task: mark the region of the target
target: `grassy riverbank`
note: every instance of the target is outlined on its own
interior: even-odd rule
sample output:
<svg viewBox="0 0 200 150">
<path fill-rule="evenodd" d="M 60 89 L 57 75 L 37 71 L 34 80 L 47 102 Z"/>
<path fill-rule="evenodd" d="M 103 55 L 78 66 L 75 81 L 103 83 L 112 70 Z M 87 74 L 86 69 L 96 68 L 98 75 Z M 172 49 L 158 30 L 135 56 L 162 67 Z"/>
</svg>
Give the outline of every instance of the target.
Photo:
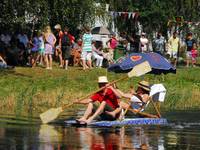
<svg viewBox="0 0 200 150">
<path fill-rule="evenodd" d="M 0 114 L 13 114 L 19 116 L 23 115 L 28 116 L 38 116 L 38 114 L 52 107 L 56 107 L 61 105 L 64 103 L 68 103 L 77 98 L 82 97 L 91 92 L 97 89 L 97 77 L 101 75 L 107 75 L 110 81 L 117 79 L 125 75 L 126 74 L 116 74 L 111 72 L 107 72 L 106 69 L 96 69 L 84 71 L 77 67 L 73 67 L 66 71 L 58 68 L 54 68 L 53 70 L 46 70 L 43 68 L 23 68 L 19 67 L 14 70 L 6 71 L 0 71 Z M 170 74 L 157 76 L 148 74 L 143 77 L 136 78 L 132 78 L 121 82 L 117 84 L 121 89 L 125 91 L 131 86 L 136 86 L 136 84 L 139 80 L 143 79 L 147 80 L 151 83 L 163 83 L 167 89 L 167 93 L 165 102 L 160 105 L 163 110 L 179 110 L 200 109 L 200 80 L 199 76 L 200 72 L 200 68 L 186 68 L 182 67 L 177 70 L 177 74 Z"/>
</svg>

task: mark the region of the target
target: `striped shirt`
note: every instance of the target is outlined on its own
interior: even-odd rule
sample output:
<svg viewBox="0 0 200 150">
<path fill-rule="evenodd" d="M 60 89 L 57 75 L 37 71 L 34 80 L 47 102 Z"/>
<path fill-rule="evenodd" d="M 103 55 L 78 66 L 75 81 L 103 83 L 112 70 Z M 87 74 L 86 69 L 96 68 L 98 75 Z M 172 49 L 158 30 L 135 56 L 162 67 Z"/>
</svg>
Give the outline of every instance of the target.
<svg viewBox="0 0 200 150">
<path fill-rule="evenodd" d="M 86 32 L 83 36 L 83 51 L 92 51 L 92 35 L 87 33 Z"/>
</svg>

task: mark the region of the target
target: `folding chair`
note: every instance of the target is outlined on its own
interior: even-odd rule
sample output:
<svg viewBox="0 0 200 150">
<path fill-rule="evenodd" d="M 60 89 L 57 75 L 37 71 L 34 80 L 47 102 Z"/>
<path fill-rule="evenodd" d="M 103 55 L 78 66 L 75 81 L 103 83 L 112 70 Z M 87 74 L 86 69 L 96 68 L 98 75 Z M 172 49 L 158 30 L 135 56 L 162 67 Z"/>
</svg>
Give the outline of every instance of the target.
<svg viewBox="0 0 200 150">
<path fill-rule="evenodd" d="M 145 117 L 156 118 L 161 117 L 160 112 L 155 104 L 155 102 L 164 102 L 165 97 L 166 93 L 166 90 L 164 86 L 162 85 L 164 84 L 153 84 L 150 88 L 149 100 L 146 103 L 142 104 L 142 105 L 139 109 L 135 110 L 131 108 L 129 107 L 131 107 L 131 103 L 129 103 L 129 105 L 128 109 L 126 109 L 123 116 L 125 116 L 125 115 L 128 110 L 134 113 L 134 114 L 138 114 L 143 116 Z M 157 114 L 158 115 L 147 114 L 149 113 L 144 113 L 143 111 L 148 107 L 149 103 L 152 103 L 155 110 Z"/>
<path fill-rule="evenodd" d="M 164 102 L 166 93 L 166 89 L 163 84 L 153 84 L 150 89 L 150 95 L 151 99 L 150 99 L 152 103 L 154 108 L 155 108 L 156 111 L 158 116 L 161 117 L 160 110 L 160 102 Z M 155 103 L 159 104 L 159 108 L 156 106 L 154 102 L 157 102 Z"/>
</svg>

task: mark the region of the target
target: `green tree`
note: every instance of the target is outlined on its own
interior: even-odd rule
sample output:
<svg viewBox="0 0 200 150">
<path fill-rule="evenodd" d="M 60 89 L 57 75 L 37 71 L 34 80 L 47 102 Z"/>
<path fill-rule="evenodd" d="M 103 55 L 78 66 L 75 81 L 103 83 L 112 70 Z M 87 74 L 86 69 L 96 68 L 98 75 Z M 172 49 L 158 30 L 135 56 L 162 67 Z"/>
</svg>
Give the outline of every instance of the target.
<svg viewBox="0 0 200 150">
<path fill-rule="evenodd" d="M 102 2 L 106 2 L 110 4 L 110 7 L 112 11 L 138 11 L 140 15 L 138 19 L 143 26 L 143 29 L 147 32 L 151 32 L 155 30 L 160 30 L 165 31 L 167 28 L 167 24 L 168 20 L 173 18 L 175 16 L 183 16 L 185 20 L 192 21 L 199 21 L 200 19 L 200 1 L 198 0 L 169 0 L 171 1 L 165 0 L 122 0 L 124 1 L 118 0 L 105 0 Z M 127 30 L 125 31 L 135 30 L 137 30 L 132 27 L 136 28 L 137 27 L 135 23 L 133 21 L 131 22 L 127 20 L 123 20 L 122 18 L 118 17 L 115 21 L 120 30 Z"/>
<path fill-rule="evenodd" d="M 0 24 L 1 28 L 22 27 L 22 28 L 28 25 L 30 26 L 34 23 L 35 23 L 37 27 L 41 27 L 47 24 L 54 25 L 58 23 L 62 25 L 67 25 L 73 28 L 77 27 L 78 25 L 89 24 L 89 25 L 93 23 L 96 13 L 99 15 L 104 13 L 102 7 L 96 7 L 95 5 L 95 1 L 93 0 L 39 0 L 3 0 L 0 4 L 0 8 L 2 12 L 0 19 Z"/>
</svg>

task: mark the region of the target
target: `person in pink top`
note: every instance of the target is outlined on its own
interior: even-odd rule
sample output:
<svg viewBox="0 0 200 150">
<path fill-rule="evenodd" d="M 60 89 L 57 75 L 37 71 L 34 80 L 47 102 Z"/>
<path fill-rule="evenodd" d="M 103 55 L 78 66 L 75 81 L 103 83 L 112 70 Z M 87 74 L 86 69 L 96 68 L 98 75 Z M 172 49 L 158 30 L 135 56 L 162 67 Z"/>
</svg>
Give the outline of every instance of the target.
<svg viewBox="0 0 200 150">
<path fill-rule="evenodd" d="M 197 59 L 196 61 L 198 54 L 198 52 L 196 43 L 194 43 L 192 48 L 191 51 L 192 63 L 192 65 L 194 68 L 196 63 Z"/>
<path fill-rule="evenodd" d="M 113 58 L 114 54 L 114 51 L 118 44 L 118 42 L 116 38 L 116 34 L 114 34 L 116 33 L 112 34 L 112 36 L 110 40 L 109 41 L 108 40 L 106 44 L 108 45 L 109 49 L 109 61 L 108 59 L 109 63 L 113 63 L 114 62 Z"/>
<path fill-rule="evenodd" d="M 56 38 L 51 31 L 50 25 L 49 27 L 48 25 L 45 29 L 44 37 L 45 45 L 45 57 L 46 65 L 46 69 L 52 69 L 52 56 L 54 47 L 56 42 Z"/>
</svg>

